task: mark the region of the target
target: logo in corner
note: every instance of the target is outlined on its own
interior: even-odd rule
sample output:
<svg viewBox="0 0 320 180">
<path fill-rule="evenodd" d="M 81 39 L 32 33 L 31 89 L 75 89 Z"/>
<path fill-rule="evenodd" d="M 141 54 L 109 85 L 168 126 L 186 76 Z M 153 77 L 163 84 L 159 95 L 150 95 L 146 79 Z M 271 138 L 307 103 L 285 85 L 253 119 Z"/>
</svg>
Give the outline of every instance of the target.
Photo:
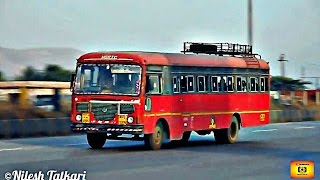
<svg viewBox="0 0 320 180">
<path fill-rule="evenodd" d="M 304 178 L 305 179 L 313 179 L 314 177 L 314 161 L 291 161 L 290 166 L 290 174 L 291 178 L 296 179 Z"/>
</svg>

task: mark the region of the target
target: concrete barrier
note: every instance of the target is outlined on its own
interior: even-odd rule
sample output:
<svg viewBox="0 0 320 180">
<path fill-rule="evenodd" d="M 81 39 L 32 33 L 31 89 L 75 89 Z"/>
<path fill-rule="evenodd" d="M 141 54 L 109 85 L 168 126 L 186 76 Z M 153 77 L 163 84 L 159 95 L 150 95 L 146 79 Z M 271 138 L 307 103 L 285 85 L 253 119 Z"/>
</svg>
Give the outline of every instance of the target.
<svg viewBox="0 0 320 180">
<path fill-rule="evenodd" d="M 62 118 L 53 118 L 31 119 L 20 119 L 4 120 L 0 120 L 0 138 L 8 138 L 25 137 L 48 136 L 54 136 L 69 135 L 73 134 L 70 128 L 71 121 L 69 117 Z M 306 109 L 300 110 L 286 109 L 284 110 L 272 110 L 270 113 L 270 123 L 295 122 L 302 121 L 306 121 L 319 120 L 320 114 L 320 110 L 310 110 Z"/>
<path fill-rule="evenodd" d="M 282 111 L 280 110 L 274 110 L 270 112 L 270 123 L 276 123 L 281 122 Z"/>
<path fill-rule="evenodd" d="M 0 138 L 9 138 L 24 137 L 47 136 L 51 136 L 68 135 L 72 134 L 72 132 L 70 128 L 70 118 L 66 117 L 62 118 L 53 118 L 31 119 L 20 119 L 4 120 L 0 120 Z"/>
</svg>

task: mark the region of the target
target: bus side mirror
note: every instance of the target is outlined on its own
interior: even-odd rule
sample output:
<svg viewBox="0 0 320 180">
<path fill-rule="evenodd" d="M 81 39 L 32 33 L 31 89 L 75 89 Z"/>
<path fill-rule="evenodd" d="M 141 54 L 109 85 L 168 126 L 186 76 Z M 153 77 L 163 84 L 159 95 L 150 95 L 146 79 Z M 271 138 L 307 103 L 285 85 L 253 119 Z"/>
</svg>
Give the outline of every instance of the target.
<svg viewBox="0 0 320 180">
<path fill-rule="evenodd" d="M 147 97 L 146 100 L 145 105 L 145 109 L 146 111 L 150 111 L 152 107 L 151 104 L 151 98 Z"/>
<path fill-rule="evenodd" d="M 70 88 L 70 90 L 71 92 L 74 87 L 74 85 L 75 81 L 74 83 L 76 75 L 77 74 L 73 73 L 71 75 Z"/>
</svg>

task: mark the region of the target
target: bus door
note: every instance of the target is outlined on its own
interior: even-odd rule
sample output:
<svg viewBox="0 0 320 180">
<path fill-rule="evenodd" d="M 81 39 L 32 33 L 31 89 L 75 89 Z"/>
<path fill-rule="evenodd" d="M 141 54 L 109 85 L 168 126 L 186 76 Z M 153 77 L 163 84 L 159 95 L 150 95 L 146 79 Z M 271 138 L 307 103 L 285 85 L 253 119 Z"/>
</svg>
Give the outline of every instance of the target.
<svg viewBox="0 0 320 180">
<path fill-rule="evenodd" d="M 160 113 L 161 111 L 165 111 L 164 108 L 165 107 L 166 107 L 165 101 L 163 101 L 163 97 L 161 96 L 162 92 L 162 78 L 161 74 L 155 73 L 151 74 L 147 74 L 146 83 L 146 88 L 145 86 L 146 92 L 146 99 L 148 100 L 148 104 L 145 104 L 151 106 L 149 111 L 150 111 L 153 113 Z"/>
</svg>

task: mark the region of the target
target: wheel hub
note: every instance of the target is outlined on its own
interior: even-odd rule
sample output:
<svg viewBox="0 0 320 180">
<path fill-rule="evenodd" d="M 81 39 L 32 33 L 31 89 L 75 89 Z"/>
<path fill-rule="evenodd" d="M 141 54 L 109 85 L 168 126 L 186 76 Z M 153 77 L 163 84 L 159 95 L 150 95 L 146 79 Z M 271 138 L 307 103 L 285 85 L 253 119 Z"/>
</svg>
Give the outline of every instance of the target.
<svg viewBox="0 0 320 180">
<path fill-rule="evenodd" d="M 155 139 L 154 139 L 156 144 L 159 144 L 161 141 L 161 136 L 162 138 L 160 130 L 157 130 Z"/>
</svg>

